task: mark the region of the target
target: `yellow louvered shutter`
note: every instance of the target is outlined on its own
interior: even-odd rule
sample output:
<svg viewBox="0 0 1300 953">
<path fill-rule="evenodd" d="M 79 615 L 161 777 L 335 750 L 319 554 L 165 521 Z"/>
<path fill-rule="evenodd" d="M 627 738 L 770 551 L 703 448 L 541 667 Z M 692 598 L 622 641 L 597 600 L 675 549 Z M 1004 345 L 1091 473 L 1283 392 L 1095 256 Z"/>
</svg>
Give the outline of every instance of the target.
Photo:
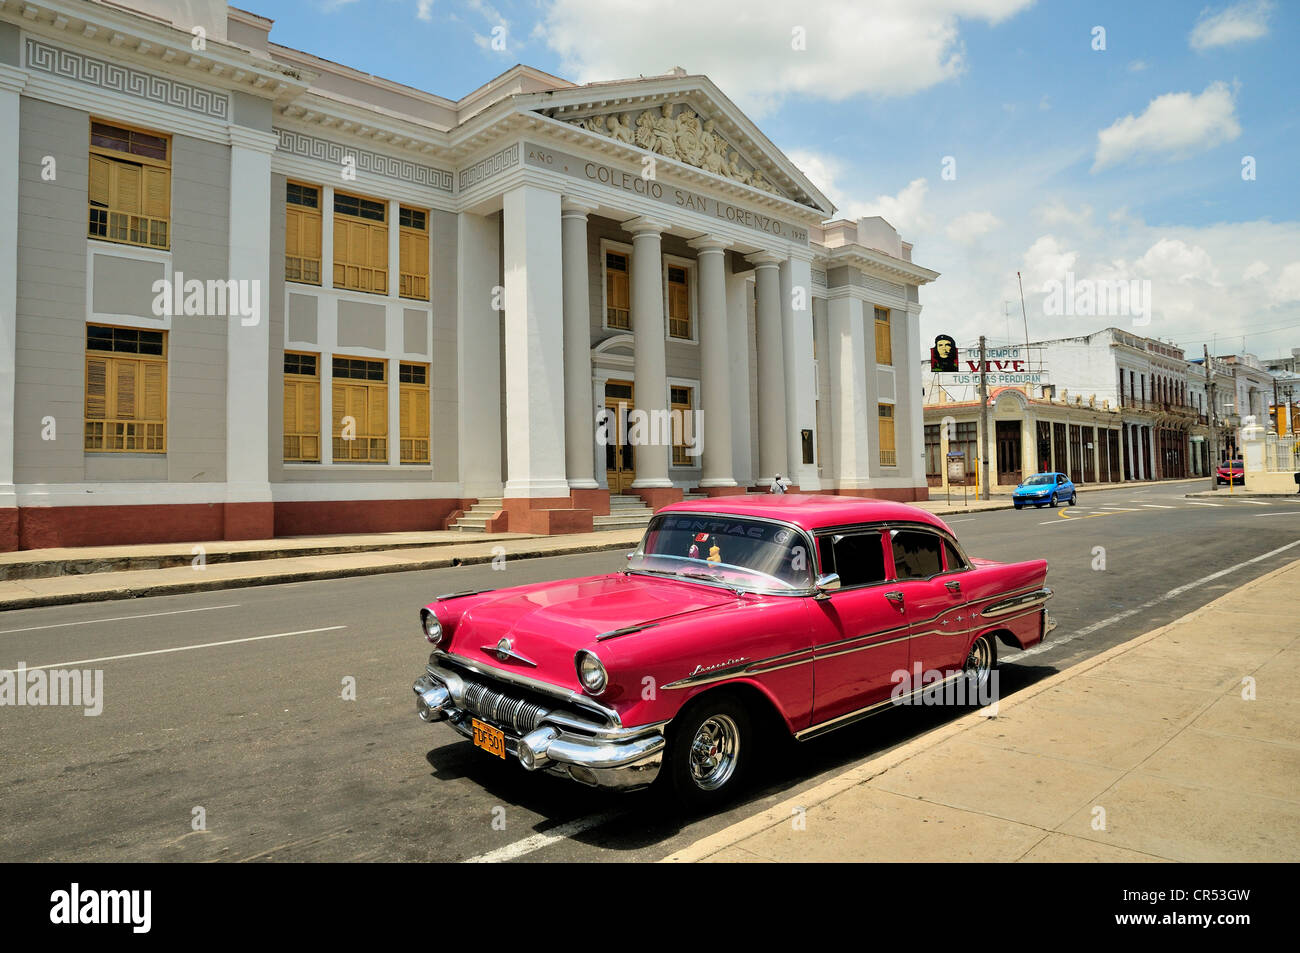
<svg viewBox="0 0 1300 953">
<path fill-rule="evenodd" d="M 295 258 L 303 257 L 301 237 L 303 230 L 303 213 L 301 209 L 296 207 L 288 207 L 286 211 L 286 222 L 285 251 L 286 257 Z"/>
<path fill-rule="evenodd" d="M 302 210 L 301 215 L 301 230 L 300 243 L 301 253 L 304 258 L 319 260 L 321 256 L 321 217 L 319 213 Z"/>
<path fill-rule="evenodd" d="M 114 208 L 132 215 L 141 214 L 142 167 L 121 163 L 113 163 L 117 181 L 114 190 L 114 200 L 111 204 Z"/>
<path fill-rule="evenodd" d="M 104 419 L 107 415 L 107 376 L 108 364 L 107 360 L 98 358 L 87 358 L 87 370 L 86 377 L 87 383 L 85 416 L 89 419 Z"/>
<path fill-rule="evenodd" d="M 116 361 L 115 366 L 115 380 L 114 397 L 115 417 L 125 419 L 134 419 L 137 414 L 137 365 L 129 361 Z"/>
<path fill-rule="evenodd" d="M 383 437 L 387 430 L 387 405 L 386 386 L 373 386 L 364 389 L 368 402 L 368 410 L 366 414 L 367 428 L 366 432 L 368 436 Z"/>
<path fill-rule="evenodd" d="M 162 421 L 165 417 L 165 369 L 163 365 L 151 362 L 147 362 L 140 365 L 143 378 L 143 419 L 155 421 Z"/>
<path fill-rule="evenodd" d="M 90 203 L 101 206 L 109 206 L 111 197 L 112 162 L 105 158 L 91 154 L 90 159 L 88 193 Z"/>
<path fill-rule="evenodd" d="M 145 166 L 143 170 L 144 184 L 143 194 L 144 198 L 144 215 L 155 219 L 170 219 L 170 170 Z"/>
<path fill-rule="evenodd" d="M 302 435 L 301 455 L 305 460 L 320 460 L 320 416 L 319 412 L 320 402 L 320 386 L 318 382 L 300 382 L 298 386 L 299 392 L 298 415 L 299 431 Z"/>
</svg>

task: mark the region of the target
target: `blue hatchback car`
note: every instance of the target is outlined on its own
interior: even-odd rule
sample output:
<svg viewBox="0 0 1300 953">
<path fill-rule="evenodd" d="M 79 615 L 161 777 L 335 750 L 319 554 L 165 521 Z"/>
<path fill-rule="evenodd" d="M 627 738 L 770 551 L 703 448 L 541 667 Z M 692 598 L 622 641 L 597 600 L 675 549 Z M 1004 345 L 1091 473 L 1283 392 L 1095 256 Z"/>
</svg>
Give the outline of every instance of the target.
<svg viewBox="0 0 1300 953">
<path fill-rule="evenodd" d="M 1014 508 L 1018 510 L 1027 505 L 1043 506 L 1044 505 L 1057 506 L 1058 502 L 1067 502 L 1073 507 L 1077 502 L 1077 492 L 1074 484 L 1065 474 L 1056 472 L 1047 472 L 1032 475 L 1016 487 L 1012 497 Z"/>
</svg>

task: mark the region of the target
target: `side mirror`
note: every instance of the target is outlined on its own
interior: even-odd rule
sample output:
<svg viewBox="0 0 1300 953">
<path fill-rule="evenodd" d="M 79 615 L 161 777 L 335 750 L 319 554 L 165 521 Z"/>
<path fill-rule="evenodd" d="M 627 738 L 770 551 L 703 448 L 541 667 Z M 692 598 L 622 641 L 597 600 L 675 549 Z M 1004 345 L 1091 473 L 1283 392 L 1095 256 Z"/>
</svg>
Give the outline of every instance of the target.
<svg viewBox="0 0 1300 953">
<path fill-rule="evenodd" d="M 829 598 L 829 593 L 841 587 L 841 580 L 838 574 L 832 573 L 820 576 L 816 579 L 815 586 L 817 593 L 816 598 L 822 599 Z"/>
</svg>

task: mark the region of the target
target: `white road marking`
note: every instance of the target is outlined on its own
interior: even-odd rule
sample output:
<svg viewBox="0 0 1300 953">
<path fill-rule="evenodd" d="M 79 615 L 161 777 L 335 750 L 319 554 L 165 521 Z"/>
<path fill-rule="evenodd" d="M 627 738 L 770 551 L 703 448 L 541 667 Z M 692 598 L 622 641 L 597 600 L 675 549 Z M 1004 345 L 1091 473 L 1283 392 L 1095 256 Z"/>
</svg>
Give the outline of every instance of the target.
<svg viewBox="0 0 1300 953">
<path fill-rule="evenodd" d="M 0 635 L 42 630 L 80 625 L 96 624 L 139 619 L 232 608 L 238 608 L 240 604 L 214 606 L 128 616 L 70 622 L 5 630 L 0 630 Z"/>
<path fill-rule="evenodd" d="M 497 849 L 467 859 L 464 863 L 501 863 L 538 850 L 601 825 L 621 815 L 612 812 L 571 821 Z"/>
<path fill-rule="evenodd" d="M 1009 657 L 1007 661 L 1014 661 L 1040 653 L 1085 636 L 1114 624 L 1245 567 L 1263 561 L 1300 545 L 1300 539 L 1263 554 L 1170 590 L 1164 594 L 1133 608 L 1094 623 L 1066 636 L 1041 643 L 1039 645 Z"/>
<path fill-rule="evenodd" d="M 1261 501 L 1255 500 L 1244 499 L 1233 501 L 1242 504 L 1261 505 L 1272 505 L 1267 501 Z"/>
<path fill-rule="evenodd" d="M 32 666 L 26 666 L 27 670 L 34 670 L 60 668 L 72 668 L 89 664 L 186 651 L 288 637 L 296 635 L 309 634 L 346 629 L 345 624 L 308 630 L 303 630 L 207 643 L 182 646 L 127 654 Z"/>
<path fill-rule="evenodd" d="M 1174 508 L 1174 507 L 1166 505 L 1152 504 L 1142 504 L 1142 506 L 1150 508 Z"/>
<path fill-rule="evenodd" d="M 1268 514 L 1253 514 L 1251 518 L 1271 518 L 1276 516 L 1295 515 L 1300 515 L 1300 510 L 1292 510 L 1288 511 L 1275 511 Z"/>
<path fill-rule="evenodd" d="M 1214 507 L 1219 507 L 1223 504 L 1191 501 L 1187 501 L 1187 505 L 1207 506 Z"/>
</svg>

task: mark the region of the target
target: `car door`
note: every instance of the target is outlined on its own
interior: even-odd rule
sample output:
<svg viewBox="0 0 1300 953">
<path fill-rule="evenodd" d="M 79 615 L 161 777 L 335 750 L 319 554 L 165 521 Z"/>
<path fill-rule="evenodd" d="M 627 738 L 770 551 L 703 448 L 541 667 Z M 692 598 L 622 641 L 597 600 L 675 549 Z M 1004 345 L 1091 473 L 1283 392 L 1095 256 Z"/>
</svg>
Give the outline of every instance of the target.
<svg viewBox="0 0 1300 953">
<path fill-rule="evenodd" d="M 888 589 L 886 541 L 883 528 L 862 526 L 818 535 L 819 574 L 835 573 L 840 576 L 840 587 L 813 601 L 814 633 L 814 725 L 838 719 L 888 699 L 894 686 L 908 670 L 909 661 L 907 618 L 886 595 Z"/>
<path fill-rule="evenodd" d="M 1066 475 L 1062 474 L 1057 474 L 1055 491 L 1057 496 L 1058 502 L 1063 502 L 1069 499 L 1073 491 L 1073 485 Z"/>
<path fill-rule="evenodd" d="M 919 527 L 900 527 L 889 530 L 889 549 L 892 562 L 892 583 L 885 594 L 901 607 L 909 628 L 910 655 L 914 672 L 919 662 L 921 672 L 936 671 L 946 674 L 961 668 L 967 653 L 968 633 L 971 621 L 966 610 L 967 598 L 962 589 L 962 574 L 965 568 L 946 571 L 945 547 L 950 545 L 941 534 L 932 529 Z"/>
</svg>

